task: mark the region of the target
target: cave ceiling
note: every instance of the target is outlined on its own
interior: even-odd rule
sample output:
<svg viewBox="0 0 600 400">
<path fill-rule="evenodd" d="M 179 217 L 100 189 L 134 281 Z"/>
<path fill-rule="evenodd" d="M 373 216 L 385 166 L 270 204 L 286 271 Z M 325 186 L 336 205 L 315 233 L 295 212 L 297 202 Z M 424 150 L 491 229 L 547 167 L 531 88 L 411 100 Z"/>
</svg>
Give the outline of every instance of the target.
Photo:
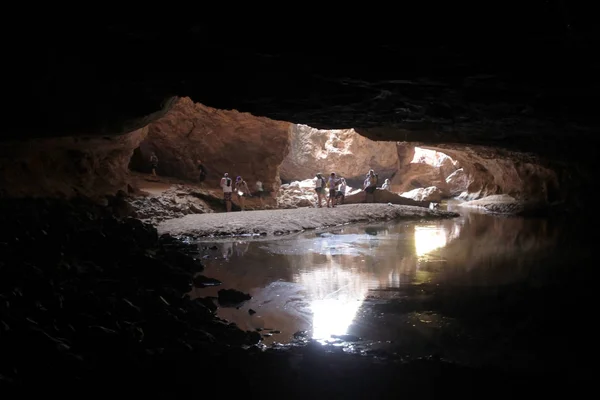
<svg viewBox="0 0 600 400">
<path fill-rule="evenodd" d="M 402 6 L 393 13 L 377 9 L 371 18 L 362 11 L 319 22 L 290 14 L 283 19 L 232 21 L 225 23 L 174 20 L 163 24 L 133 22 L 117 23 L 81 21 L 64 24 L 41 24 L 28 29 L 28 41 L 11 43 L 11 71 L 7 75 L 10 99 L 3 138 L 94 134 L 111 135 L 137 128 L 165 111 L 172 96 L 186 96 L 211 107 L 233 109 L 324 129 L 352 127 L 372 139 L 437 143 L 461 143 L 487 145 L 551 154 L 565 152 L 565 146 L 593 139 L 598 129 L 597 116 L 600 65 L 597 59 L 598 29 L 589 10 L 554 1 L 535 1 L 508 6 L 483 5 L 475 9 L 448 4 L 436 12 L 412 11 Z"/>
</svg>

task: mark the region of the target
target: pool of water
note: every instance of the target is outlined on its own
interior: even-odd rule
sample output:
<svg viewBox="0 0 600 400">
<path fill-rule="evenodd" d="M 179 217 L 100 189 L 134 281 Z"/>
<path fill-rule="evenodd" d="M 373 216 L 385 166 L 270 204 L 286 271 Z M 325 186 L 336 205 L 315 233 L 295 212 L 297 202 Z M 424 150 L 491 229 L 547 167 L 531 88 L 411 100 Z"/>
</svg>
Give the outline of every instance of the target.
<svg viewBox="0 0 600 400">
<path fill-rule="evenodd" d="M 247 239 L 199 243 L 205 258 L 205 275 L 223 281 L 221 286 L 194 289 L 193 296 L 216 296 L 219 289 L 234 288 L 251 294 L 253 298 L 239 307 L 219 307 L 218 315 L 235 323 L 243 329 L 262 331 L 265 344 L 289 343 L 299 331 L 318 342 L 354 347 L 360 351 L 384 350 L 406 358 L 434 355 L 462 363 L 530 369 L 548 367 L 548 360 L 575 360 L 584 349 L 578 343 L 588 332 L 573 329 L 573 324 L 582 324 L 580 318 L 589 318 L 586 309 L 590 303 L 587 275 L 594 244 L 569 221 L 494 216 L 454 208 L 462 215 L 452 220 L 377 223 L 347 226 L 270 241 Z"/>
</svg>

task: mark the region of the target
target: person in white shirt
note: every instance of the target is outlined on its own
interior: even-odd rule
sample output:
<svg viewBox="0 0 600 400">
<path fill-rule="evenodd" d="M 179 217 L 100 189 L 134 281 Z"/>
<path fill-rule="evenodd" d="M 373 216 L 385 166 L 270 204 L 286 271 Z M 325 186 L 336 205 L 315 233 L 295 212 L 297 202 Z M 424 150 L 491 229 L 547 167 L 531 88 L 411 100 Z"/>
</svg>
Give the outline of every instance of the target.
<svg viewBox="0 0 600 400">
<path fill-rule="evenodd" d="M 232 180 L 228 175 L 228 173 L 225 173 L 220 182 L 220 186 L 222 187 L 223 191 L 224 198 L 226 206 L 226 212 L 230 212 L 231 210 L 231 198 L 233 190 Z"/>
<path fill-rule="evenodd" d="M 389 179 L 385 179 L 383 186 L 382 184 L 382 189 L 385 190 L 390 190 L 390 184 Z"/>
<path fill-rule="evenodd" d="M 322 200 L 326 183 L 324 178 L 323 178 L 321 173 L 317 173 L 316 175 L 315 182 L 315 192 L 317 193 L 318 199 L 318 207 L 321 208 L 322 206 Z"/>
<path fill-rule="evenodd" d="M 336 204 L 344 204 L 345 194 L 347 190 L 347 184 L 345 180 L 345 178 L 340 178 L 340 185 L 336 194 Z"/>
<path fill-rule="evenodd" d="M 264 193 L 263 183 L 259 180 L 255 183 L 256 189 L 261 205 L 261 209 L 265 207 L 264 201 L 265 191 Z"/>
</svg>

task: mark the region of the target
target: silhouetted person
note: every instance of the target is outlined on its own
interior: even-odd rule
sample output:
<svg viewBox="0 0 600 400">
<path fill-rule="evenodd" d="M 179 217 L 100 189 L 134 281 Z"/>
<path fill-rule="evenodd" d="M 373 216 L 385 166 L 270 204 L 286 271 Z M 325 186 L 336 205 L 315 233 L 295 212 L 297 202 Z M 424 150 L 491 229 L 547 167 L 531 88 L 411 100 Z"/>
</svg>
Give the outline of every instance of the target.
<svg viewBox="0 0 600 400">
<path fill-rule="evenodd" d="M 152 152 L 150 158 L 151 167 L 152 173 L 153 176 L 157 176 L 156 171 L 158 164 L 158 158 L 154 152 Z"/>
<path fill-rule="evenodd" d="M 197 167 L 199 171 L 199 182 L 203 182 L 206 179 L 207 171 L 201 160 L 197 160 Z"/>
</svg>

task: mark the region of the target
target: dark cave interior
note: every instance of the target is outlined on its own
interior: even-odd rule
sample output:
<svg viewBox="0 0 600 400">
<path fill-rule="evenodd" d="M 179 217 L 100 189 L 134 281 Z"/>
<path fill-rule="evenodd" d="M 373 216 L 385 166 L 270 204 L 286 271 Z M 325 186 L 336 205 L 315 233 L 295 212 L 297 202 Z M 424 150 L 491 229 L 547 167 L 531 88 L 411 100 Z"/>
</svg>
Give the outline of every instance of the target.
<svg viewBox="0 0 600 400">
<path fill-rule="evenodd" d="M 263 180 L 280 183 L 278 167 L 282 163 L 289 123 L 324 129 L 351 129 L 366 138 L 438 150 L 472 168 L 479 178 L 474 192 L 506 192 L 569 204 L 569 220 L 593 225 L 598 216 L 587 211 L 595 205 L 598 117 L 600 28 L 589 5 L 537 0 L 477 6 L 448 3 L 432 12 L 429 4 L 402 5 L 398 11 L 366 7 L 319 21 L 296 15 L 256 19 L 250 13 L 222 22 L 204 14 L 201 22 L 174 18 L 157 22 L 134 20 L 112 23 L 106 21 L 30 19 L 9 35 L 5 64 L 5 104 L 0 146 L 0 199 L 3 205 L 0 268 L 1 351 L 0 382 L 8 393 L 93 389 L 110 394 L 119 385 L 124 393 L 198 394 L 197 371 L 210 381 L 226 383 L 242 369 L 238 392 L 276 394 L 294 387 L 291 397 L 394 397 L 402 391 L 434 397 L 441 391 L 479 397 L 484 389 L 497 398 L 516 393 L 576 393 L 591 382 L 585 333 L 573 346 L 579 353 L 559 368 L 532 374 L 449 366 L 434 357 L 408 366 L 386 367 L 370 361 L 331 377 L 318 375 L 324 365 L 344 365 L 343 354 L 320 355 L 310 347 L 304 355 L 309 373 L 297 379 L 280 353 L 247 352 L 239 347 L 253 344 L 256 335 L 213 321 L 211 306 L 183 298 L 188 272 L 203 268 L 193 255 L 176 253 L 185 244 L 160 241 L 155 230 L 134 219 L 119 219 L 117 188 L 127 187 L 124 179 L 133 153 L 150 133 L 159 138 L 174 112 L 195 112 L 215 117 L 210 129 L 245 119 L 243 113 L 269 118 L 241 126 L 239 139 L 251 149 L 262 149 L 273 139 L 274 154 L 263 169 L 242 158 L 238 169 Z M 570 281 L 542 288 L 516 289 L 524 305 L 538 298 L 541 308 L 550 307 L 582 318 L 590 311 L 590 272 L 583 267 Z M 195 173 L 194 159 L 204 155 L 181 147 L 172 164 L 172 173 L 185 177 Z M 544 345 L 574 339 L 562 328 L 551 334 L 537 332 Z M 114 322 L 113 314 L 122 315 L 123 335 L 102 326 Z M 592 234 L 587 252 L 579 253 L 583 266 L 593 265 Z M 109 196 L 104 209 L 86 197 Z M 215 171 L 222 173 L 226 167 L 214 158 Z M 147 325 L 124 324 L 134 316 Z M 266 390 L 260 382 L 264 378 L 276 383 Z M 37 295 L 52 299 L 42 305 L 34 300 Z M 562 303 L 555 298 L 557 291 L 567 297 Z M 180 136 L 193 129 L 178 126 Z M 73 300 L 63 309 L 63 295 Z M 198 357 L 209 361 L 198 367 Z M 85 277 L 102 273 L 102 279 Z"/>
</svg>

